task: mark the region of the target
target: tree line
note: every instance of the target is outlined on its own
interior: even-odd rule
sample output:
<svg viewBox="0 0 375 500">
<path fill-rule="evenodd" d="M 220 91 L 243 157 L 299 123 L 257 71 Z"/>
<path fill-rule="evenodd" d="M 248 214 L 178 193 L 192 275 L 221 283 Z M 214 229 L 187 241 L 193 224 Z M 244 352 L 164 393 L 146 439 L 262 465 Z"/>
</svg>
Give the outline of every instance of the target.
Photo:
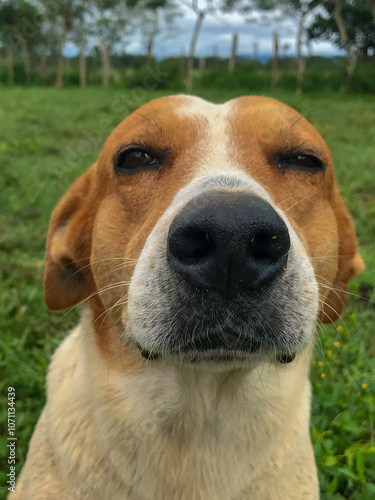
<svg viewBox="0 0 375 500">
<path fill-rule="evenodd" d="M 46 84 L 48 67 L 53 59 L 56 74 L 54 84 L 58 87 L 63 86 L 65 69 L 67 63 L 63 50 L 69 41 L 79 50 L 79 81 L 81 86 L 87 85 L 87 54 L 97 54 L 100 61 L 102 86 L 109 85 L 111 78 L 111 59 L 125 54 L 127 46 L 137 32 L 144 44 L 145 60 L 149 62 L 153 61 L 155 40 L 175 37 L 178 18 L 188 9 L 194 14 L 195 20 L 187 53 L 180 54 L 185 66 L 185 84 L 188 91 L 192 90 L 194 82 L 194 69 L 197 62 L 196 49 L 205 20 L 210 16 L 224 16 L 231 12 L 239 12 L 249 23 L 249 33 L 254 23 L 276 23 L 288 20 L 295 25 L 296 38 L 295 42 L 296 52 L 297 92 L 301 92 L 306 70 L 305 47 L 309 47 L 313 40 L 326 40 L 346 51 L 345 71 L 340 90 L 345 92 L 349 89 L 358 58 L 362 57 L 375 62 L 375 0 L 336 0 L 328 1 L 306 0 L 73 0 L 0 0 L 0 49 L 9 85 L 13 85 L 15 60 L 20 59 L 23 63 L 25 84 L 30 83 L 32 70 L 31 61 L 37 61 L 42 83 Z M 273 57 L 271 67 L 271 79 L 273 87 L 277 85 L 280 44 L 279 36 L 276 29 L 273 33 Z M 228 72 L 232 74 L 236 70 L 238 35 L 233 33 L 232 47 L 228 63 Z M 204 68 L 204 60 L 200 60 L 200 69 Z"/>
</svg>

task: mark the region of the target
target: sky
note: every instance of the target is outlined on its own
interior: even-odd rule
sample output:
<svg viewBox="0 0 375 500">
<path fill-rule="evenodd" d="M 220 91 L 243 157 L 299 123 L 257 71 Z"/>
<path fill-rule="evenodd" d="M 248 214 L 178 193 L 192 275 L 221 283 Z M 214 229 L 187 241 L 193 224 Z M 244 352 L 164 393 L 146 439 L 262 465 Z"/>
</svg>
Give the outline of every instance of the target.
<svg viewBox="0 0 375 500">
<path fill-rule="evenodd" d="M 295 47 L 296 25 L 292 21 L 256 22 L 248 23 L 240 13 L 224 14 L 220 13 L 208 16 L 204 21 L 198 40 L 196 52 L 197 57 L 210 56 L 215 53 L 220 57 L 226 58 L 230 55 L 233 32 L 238 34 L 238 55 L 254 56 L 254 43 L 258 44 L 260 56 L 270 55 L 272 51 L 272 32 L 276 29 L 279 35 L 281 55 L 295 56 L 296 51 Z M 182 14 L 176 19 L 170 37 L 163 34 L 159 35 L 155 42 L 154 54 L 157 60 L 172 56 L 178 56 L 184 51 L 187 55 L 196 15 L 189 9 L 184 7 Z M 346 54 L 328 42 L 315 42 L 311 44 L 312 55 L 320 55 L 328 57 Z M 136 54 L 145 54 L 145 48 L 140 33 L 135 33 L 125 49 L 127 53 Z M 68 56 L 76 55 L 77 49 L 71 44 L 66 46 L 64 53 Z"/>
<path fill-rule="evenodd" d="M 225 15 L 221 14 L 207 17 L 204 21 L 197 45 L 197 56 L 212 55 L 216 44 L 219 57 L 228 57 L 231 50 L 231 42 L 233 33 L 238 33 L 238 55 L 254 55 L 254 43 L 259 44 L 259 54 L 272 54 L 272 32 L 276 29 L 279 35 L 281 48 L 287 44 L 290 48 L 285 52 L 289 55 L 295 55 L 295 47 L 296 25 L 291 21 L 263 23 L 259 21 L 250 23 L 245 20 L 243 15 L 236 13 Z M 182 46 L 186 52 L 188 50 L 195 20 L 195 14 L 185 9 L 184 16 L 177 21 L 177 36 L 167 40 L 157 39 L 155 46 L 155 53 L 159 57 L 166 57 L 172 55 L 179 55 Z M 316 55 L 332 56 L 340 53 L 331 43 L 322 42 L 312 44 L 312 52 Z M 139 40 L 134 40 L 130 49 L 135 52 L 139 52 L 143 49 Z"/>
</svg>

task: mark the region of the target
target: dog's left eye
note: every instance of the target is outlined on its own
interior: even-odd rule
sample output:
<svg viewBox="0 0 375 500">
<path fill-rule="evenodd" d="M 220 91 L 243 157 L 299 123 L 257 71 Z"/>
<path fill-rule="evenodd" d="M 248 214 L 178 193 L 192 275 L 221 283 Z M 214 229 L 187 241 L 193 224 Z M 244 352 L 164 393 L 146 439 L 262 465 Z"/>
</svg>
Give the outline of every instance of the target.
<svg viewBox="0 0 375 500">
<path fill-rule="evenodd" d="M 161 167 L 160 161 L 157 157 L 150 154 L 144 150 L 140 149 L 132 149 L 120 152 L 115 158 L 114 162 L 114 166 L 116 171 L 131 173 L 147 168 L 155 168 L 157 169 Z"/>
<path fill-rule="evenodd" d="M 303 170 L 312 172 L 316 172 L 324 170 L 324 164 L 320 159 L 315 156 L 311 155 L 299 154 L 293 155 L 287 155 L 279 157 L 278 161 L 279 167 L 283 170 L 290 168 L 294 168 L 299 170 Z"/>
</svg>

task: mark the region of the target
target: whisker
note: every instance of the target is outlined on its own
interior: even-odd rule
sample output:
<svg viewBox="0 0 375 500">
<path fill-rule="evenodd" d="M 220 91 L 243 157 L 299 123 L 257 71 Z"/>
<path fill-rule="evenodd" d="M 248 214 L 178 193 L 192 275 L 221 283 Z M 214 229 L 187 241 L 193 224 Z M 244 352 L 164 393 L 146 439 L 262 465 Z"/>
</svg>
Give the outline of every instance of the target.
<svg viewBox="0 0 375 500">
<path fill-rule="evenodd" d="M 81 267 L 69 276 L 69 279 L 81 272 L 85 269 L 92 266 L 92 265 L 111 260 L 117 260 L 128 261 L 129 265 L 135 262 L 137 262 L 137 259 L 132 259 L 124 257 L 115 258 L 117 257 L 113 257 L 111 258 L 107 258 L 95 260 L 90 262 L 86 265 Z M 75 263 L 85 260 L 86 262 L 87 258 L 84 259 L 80 259 L 75 261 Z M 121 263 L 120 266 L 122 265 Z"/>
<path fill-rule="evenodd" d="M 133 266 L 134 263 L 132 262 L 128 262 L 130 263 L 123 263 L 119 264 L 113 268 L 104 275 L 100 277 L 99 282 L 104 280 L 106 278 L 111 274 L 115 272 L 119 269 L 125 268 L 128 267 Z"/>
<path fill-rule="evenodd" d="M 290 210 L 299 204 L 312 197 L 313 196 L 315 196 L 315 193 L 313 193 L 299 200 L 295 203 L 289 207 L 284 211 L 284 215 L 285 214 Z"/>
<path fill-rule="evenodd" d="M 65 317 L 75 309 L 76 309 L 81 306 L 89 300 L 93 298 L 104 291 L 106 291 L 109 289 L 116 288 L 122 286 L 126 286 L 130 284 L 130 281 L 121 281 L 100 288 L 81 301 L 79 302 L 63 314 L 55 323 L 55 325 L 59 324 Z"/>
<path fill-rule="evenodd" d="M 319 275 L 314 275 L 316 276 L 318 285 L 323 286 L 321 287 L 327 288 L 333 291 L 340 292 L 344 292 L 349 295 L 362 299 L 366 299 L 366 297 L 356 293 L 348 291 L 346 289 L 338 287 L 338 286 L 329 284 L 328 280 L 327 280 L 323 277 Z M 318 280 L 323 280 L 327 283 L 324 283 Z"/>
</svg>

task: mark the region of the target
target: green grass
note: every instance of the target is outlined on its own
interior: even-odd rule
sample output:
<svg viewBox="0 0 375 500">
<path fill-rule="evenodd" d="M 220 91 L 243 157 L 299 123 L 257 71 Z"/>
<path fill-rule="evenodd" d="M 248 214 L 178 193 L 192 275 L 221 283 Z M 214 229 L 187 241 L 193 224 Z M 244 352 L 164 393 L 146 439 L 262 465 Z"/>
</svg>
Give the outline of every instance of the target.
<svg viewBox="0 0 375 500">
<path fill-rule="evenodd" d="M 1 334 L 0 357 L 0 394 L 4 403 L 1 407 L 0 459 L 1 481 L 0 499 L 6 496 L 5 483 L 8 470 L 6 440 L 6 410 L 5 399 L 8 385 L 16 388 L 17 454 L 19 469 L 25 458 L 29 439 L 44 402 L 45 376 L 50 356 L 65 334 L 76 323 L 78 315 L 76 309 L 62 316 L 48 312 L 43 301 L 42 285 L 44 248 L 49 216 L 58 199 L 69 186 L 96 158 L 108 133 L 125 115 L 145 101 L 162 94 L 155 92 L 144 92 L 139 96 L 133 91 L 110 89 L 2 89 L 0 93 L 0 186 L 1 200 L 0 223 L 0 328 Z M 314 124 L 325 138 L 334 156 L 337 176 L 342 192 L 355 219 L 362 253 L 367 266 L 365 272 L 352 283 L 346 313 L 337 324 L 318 329 L 317 347 L 312 368 L 313 401 L 312 434 L 319 471 L 323 500 L 349 498 L 355 500 L 375 498 L 375 374 L 374 365 L 375 275 L 374 228 L 375 214 L 375 98 L 370 97 L 317 94 L 298 97 L 293 94 L 278 93 L 273 95 L 294 106 Z M 201 96 L 221 103 L 241 93 L 202 91 Z"/>
</svg>

